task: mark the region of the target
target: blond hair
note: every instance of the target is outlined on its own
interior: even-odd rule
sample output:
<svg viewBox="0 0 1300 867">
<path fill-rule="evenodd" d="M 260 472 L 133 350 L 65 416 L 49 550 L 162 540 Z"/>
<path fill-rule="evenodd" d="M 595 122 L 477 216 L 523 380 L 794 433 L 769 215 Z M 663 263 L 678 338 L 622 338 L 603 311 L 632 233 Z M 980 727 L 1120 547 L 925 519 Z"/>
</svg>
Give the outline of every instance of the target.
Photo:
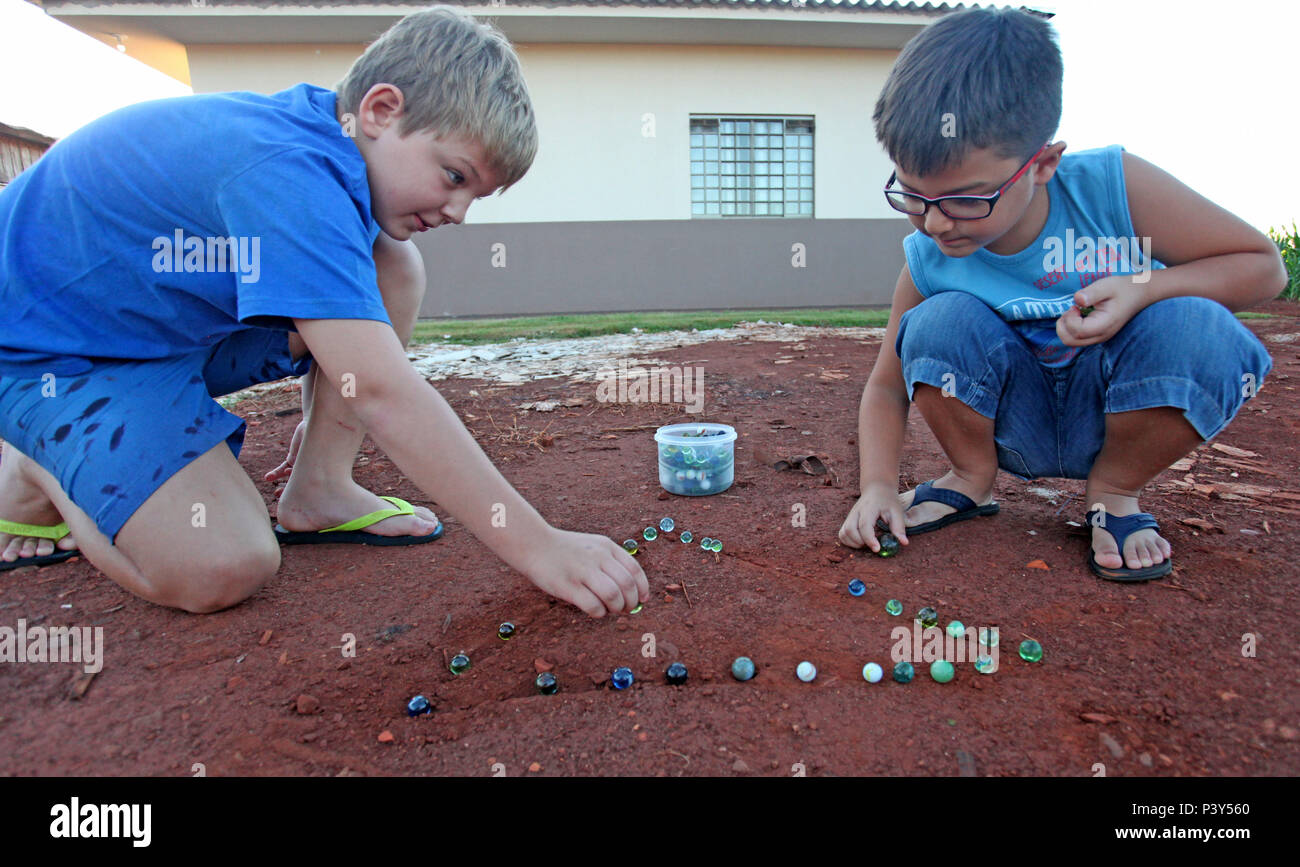
<svg viewBox="0 0 1300 867">
<path fill-rule="evenodd" d="M 375 84 L 388 83 L 400 89 L 404 98 L 404 115 L 398 131 L 403 137 L 414 132 L 432 130 L 440 139 L 451 134 L 472 139 L 484 148 L 493 171 L 501 177 L 503 191 L 524 176 L 536 156 L 538 137 L 533 109 L 516 52 L 501 32 L 460 9 L 441 5 L 404 16 L 369 46 L 336 87 L 340 113 L 356 113 L 364 96 Z"/>
</svg>

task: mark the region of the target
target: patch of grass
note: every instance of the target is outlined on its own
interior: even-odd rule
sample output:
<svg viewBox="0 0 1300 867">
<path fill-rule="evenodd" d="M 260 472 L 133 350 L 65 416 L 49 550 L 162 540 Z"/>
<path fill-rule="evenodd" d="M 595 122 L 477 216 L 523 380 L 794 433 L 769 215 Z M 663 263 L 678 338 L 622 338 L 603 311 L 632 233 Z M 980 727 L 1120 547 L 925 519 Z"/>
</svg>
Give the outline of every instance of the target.
<svg viewBox="0 0 1300 867">
<path fill-rule="evenodd" d="M 1286 227 L 1276 230 L 1270 228 L 1267 233 L 1278 247 L 1283 259 L 1289 278 L 1288 283 L 1279 298 L 1290 300 L 1300 300 L 1300 231 L 1293 220 L 1289 231 Z"/>
<path fill-rule="evenodd" d="M 504 342 L 515 338 L 556 339 L 627 333 L 634 327 L 644 332 L 720 328 L 732 327 L 741 322 L 765 321 L 824 327 L 883 327 L 888 323 L 889 309 L 868 310 L 864 309 L 708 311 L 582 314 L 486 319 L 438 319 L 417 321 L 411 343 L 435 343 L 447 342 L 470 344 Z"/>
<path fill-rule="evenodd" d="M 1239 312 L 1234 315 L 1240 319 L 1268 319 L 1275 318 L 1273 314 L 1254 312 Z"/>
</svg>

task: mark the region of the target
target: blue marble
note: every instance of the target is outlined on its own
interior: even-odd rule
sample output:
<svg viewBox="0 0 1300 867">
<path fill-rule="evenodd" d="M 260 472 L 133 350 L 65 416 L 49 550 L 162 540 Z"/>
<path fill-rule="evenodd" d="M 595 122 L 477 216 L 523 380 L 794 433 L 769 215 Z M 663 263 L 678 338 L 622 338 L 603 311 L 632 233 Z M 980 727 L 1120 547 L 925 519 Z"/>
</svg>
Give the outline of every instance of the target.
<svg viewBox="0 0 1300 867">
<path fill-rule="evenodd" d="M 914 666 L 909 662 L 903 661 L 896 664 L 893 670 L 893 678 L 900 683 L 907 683 L 911 682 L 914 676 Z"/>
<path fill-rule="evenodd" d="M 422 695 L 418 695 L 409 700 L 407 707 L 407 712 L 408 716 L 413 717 L 433 712 L 433 707 L 426 697 Z"/>
<path fill-rule="evenodd" d="M 551 695 L 556 693 L 559 689 L 557 676 L 550 672 L 542 672 L 536 679 L 535 684 L 541 694 L 546 695 Z"/>
<path fill-rule="evenodd" d="M 848 590 L 851 595 L 858 597 L 864 595 L 866 588 L 865 584 L 860 579 L 852 579 L 848 585 Z"/>
<path fill-rule="evenodd" d="M 799 680 L 806 683 L 810 682 L 816 678 L 817 672 L 815 665 L 808 661 L 803 661 L 797 666 L 796 675 Z"/>
<path fill-rule="evenodd" d="M 862 671 L 863 676 L 866 681 L 870 683 L 878 683 L 883 677 L 883 669 L 876 663 L 872 662 L 865 665 Z"/>
<path fill-rule="evenodd" d="M 683 530 L 680 535 L 680 541 L 683 543 L 689 543 L 693 541 L 693 534 L 688 530 Z"/>
<path fill-rule="evenodd" d="M 664 532 L 669 532 L 673 530 L 675 526 L 674 520 L 670 517 L 663 517 L 659 523 L 659 529 Z"/>
<path fill-rule="evenodd" d="M 647 541 L 654 541 L 658 536 L 658 530 L 653 527 L 646 527 L 643 532 L 643 538 Z"/>
<path fill-rule="evenodd" d="M 620 690 L 625 689 L 633 683 L 634 677 L 630 668 L 624 667 L 620 667 L 615 669 L 611 676 L 611 684 L 615 690 Z"/>
<path fill-rule="evenodd" d="M 665 675 L 666 681 L 671 685 L 680 685 L 686 682 L 688 675 L 688 671 L 685 665 L 679 662 L 674 662 L 666 668 Z"/>
<path fill-rule="evenodd" d="M 469 657 L 462 653 L 453 657 L 450 662 L 450 669 L 453 674 L 458 675 L 469 669 L 471 665 Z"/>
</svg>

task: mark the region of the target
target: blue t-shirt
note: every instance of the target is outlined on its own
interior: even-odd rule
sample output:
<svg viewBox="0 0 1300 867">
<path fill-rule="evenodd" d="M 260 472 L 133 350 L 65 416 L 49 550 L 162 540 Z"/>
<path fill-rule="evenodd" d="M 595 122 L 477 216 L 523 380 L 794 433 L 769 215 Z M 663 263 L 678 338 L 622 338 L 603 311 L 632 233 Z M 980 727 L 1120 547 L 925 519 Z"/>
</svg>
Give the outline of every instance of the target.
<svg viewBox="0 0 1300 867">
<path fill-rule="evenodd" d="M 1149 240 L 1136 239 L 1129 212 L 1120 145 L 1065 154 L 1046 188 L 1049 198 L 1049 216 L 1038 238 L 1022 251 L 1005 257 L 980 248 L 965 258 L 951 258 L 943 254 L 938 243 L 917 231 L 904 238 L 904 249 L 911 276 L 922 297 L 946 291 L 962 291 L 976 296 L 1006 320 L 1025 340 L 1041 364 L 1052 368 L 1068 365 L 1082 348 L 1065 346 L 1056 334 L 1055 321 L 1071 307 L 1075 292 L 1105 276 L 1166 267 L 1150 257 Z"/>
<path fill-rule="evenodd" d="M 337 121 L 334 92 L 302 83 L 272 96 L 243 92 L 187 96 L 132 105 L 98 119 L 60 141 L 0 194 L 0 375 L 77 374 L 91 369 L 87 357 L 142 359 L 168 357 L 213 345 L 233 332 L 251 327 L 294 330 L 291 318 L 366 318 L 391 324 L 378 289 L 372 247 L 380 229 L 372 217 L 365 160 Z"/>
</svg>

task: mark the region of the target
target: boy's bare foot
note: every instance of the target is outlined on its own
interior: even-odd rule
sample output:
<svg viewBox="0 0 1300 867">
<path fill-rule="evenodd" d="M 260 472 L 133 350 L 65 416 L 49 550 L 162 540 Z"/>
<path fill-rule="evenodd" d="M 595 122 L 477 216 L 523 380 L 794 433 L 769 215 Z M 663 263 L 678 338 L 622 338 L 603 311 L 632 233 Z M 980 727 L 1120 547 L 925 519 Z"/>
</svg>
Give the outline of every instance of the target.
<svg viewBox="0 0 1300 867">
<path fill-rule="evenodd" d="M 940 519 L 957 511 L 954 507 L 936 501 L 925 501 L 912 508 L 911 503 L 915 493 L 915 488 L 899 495 L 900 504 L 905 513 L 905 524 L 909 528 Z M 969 497 L 978 505 L 986 505 L 992 502 L 995 475 L 984 484 L 977 480 L 968 480 L 958 475 L 951 469 L 949 472 L 932 483 L 933 487 L 955 490 Z"/>
<path fill-rule="evenodd" d="M 1092 528 L 1092 547 L 1098 566 L 1109 569 L 1140 569 L 1159 564 L 1171 556 L 1171 545 L 1152 528 L 1134 531 L 1125 541 L 1123 558 L 1121 558 L 1115 539 L 1107 530 L 1099 526 Z M 1136 497 L 1088 491 L 1087 498 L 1089 511 L 1100 503 L 1108 516 L 1122 517 L 1142 511 Z"/>
<path fill-rule="evenodd" d="M 317 531 L 342 524 L 379 510 L 392 508 L 392 504 L 358 485 L 350 479 L 331 482 L 309 479 L 300 469 L 295 471 L 279 500 L 277 520 L 286 530 L 297 532 Z M 383 536 L 424 536 L 434 531 L 438 524 L 437 516 L 424 506 L 414 506 L 415 515 L 400 515 L 384 519 L 361 530 Z"/>
<path fill-rule="evenodd" d="M 46 495 L 23 470 L 31 459 L 6 444 L 0 454 L 0 518 L 12 522 L 42 526 L 53 526 L 62 523 L 62 517 Z M 6 562 L 13 562 L 21 558 L 44 557 L 59 551 L 77 550 L 77 544 L 71 535 L 65 536 L 56 543 L 50 539 L 10 535 L 0 532 L 0 559 Z"/>
</svg>

